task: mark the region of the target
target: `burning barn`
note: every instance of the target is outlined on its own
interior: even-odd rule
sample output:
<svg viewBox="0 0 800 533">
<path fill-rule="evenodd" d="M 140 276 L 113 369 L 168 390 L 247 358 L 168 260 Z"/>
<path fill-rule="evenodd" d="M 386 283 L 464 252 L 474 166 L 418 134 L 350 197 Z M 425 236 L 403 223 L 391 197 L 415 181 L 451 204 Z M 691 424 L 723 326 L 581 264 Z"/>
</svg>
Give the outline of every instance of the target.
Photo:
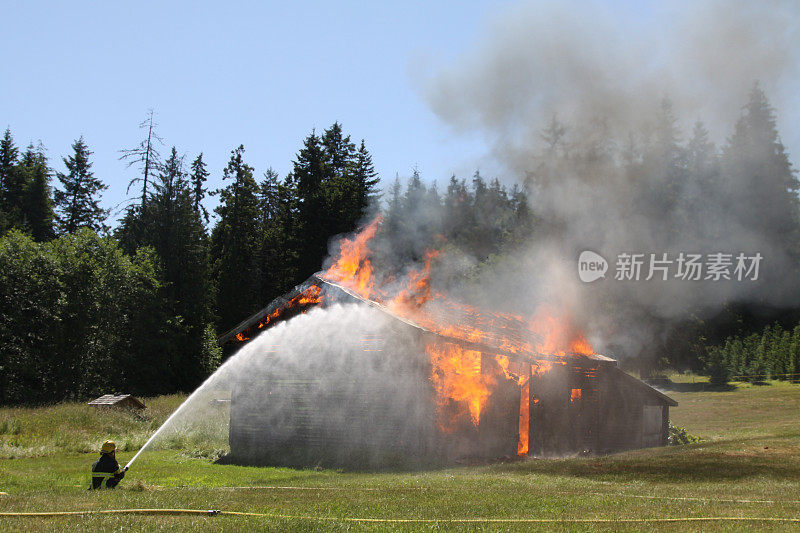
<svg viewBox="0 0 800 533">
<path fill-rule="evenodd" d="M 539 456 L 610 452 L 666 444 L 670 406 L 678 403 L 620 369 L 614 360 L 594 353 L 583 339 L 574 340 L 565 350 L 551 348 L 517 316 L 485 313 L 438 298 L 432 305 L 424 275 L 412 273 L 418 287 L 385 303 L 366 297 L 365 287 L 330 274 L 333 270 L 314 277 L 219 338 L 222 344 L 246 344 L 262 330 L 314 308 L 347 305 L 379 315 L 383 321 L 365 320 L 350 326 L 349 336 L 359 340 L 358 345 L 322 347 L 343 369 L 338 380 L 329 380 L 325 363 L 296 373 L 272 372 L 269 359 L 281 346 L 264 346 L 252 358 L 261 362 L 236 383 L 232 392 L 229 435 L 232 460 L 258 464 L 366 466 L 384 465 L 397 459 L 450 460 L 462 458 L 491 458 L 529 454 Z M 364 370 L 372 364 L 385 365 L 381 380 Z M 421 298 L 426 303 L 424 313 L 420 311 Z"/>
</svg>

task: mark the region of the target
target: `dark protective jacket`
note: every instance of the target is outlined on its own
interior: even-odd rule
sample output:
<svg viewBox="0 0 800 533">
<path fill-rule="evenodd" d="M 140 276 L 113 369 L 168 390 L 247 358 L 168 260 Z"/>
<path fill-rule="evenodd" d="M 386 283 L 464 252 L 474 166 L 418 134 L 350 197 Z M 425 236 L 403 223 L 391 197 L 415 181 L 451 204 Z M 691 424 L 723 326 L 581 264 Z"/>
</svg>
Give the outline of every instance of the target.
<svg viewBox="0 0 800 533">
<path fill-rule="evenodd" d="M 124 471 L 121 470 L 117 461 L 111 454 L 104 454 L 92 465 L 92 483 L 90 489 L 114 488 L 124 476 Z"/>
</svg>

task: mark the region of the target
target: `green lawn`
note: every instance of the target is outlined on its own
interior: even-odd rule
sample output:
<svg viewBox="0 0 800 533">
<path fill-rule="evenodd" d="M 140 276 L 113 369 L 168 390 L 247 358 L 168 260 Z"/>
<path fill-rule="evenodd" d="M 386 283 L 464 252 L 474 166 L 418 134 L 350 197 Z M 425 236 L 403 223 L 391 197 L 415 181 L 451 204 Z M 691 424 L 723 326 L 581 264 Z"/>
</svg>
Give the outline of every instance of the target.
<svg viewBox="0 0 800 533">
<path fill-rule="evenodd" d="M 97 454 L 88 452 L 109 436 L 121 443 L 120 462 L 124 464 L 182 398 L 174 396 L 149 400 L 146 415 L 135 417 L 123 412 L 98 412 L 79 404 L 38 409 L 0 409 L 0 492 L 0 512 L 25 512 L 147 508 L 215 509 L 262 513 L 271 517 L 215 516 L 92 515 L 42 518 L 0 517 L 0 530 L 54 530 L 85 528 L 95 531 L 208 529 L 213 530 L 475 530 L 671 530 L 798 530 L 799 522 L 573 522 L 543 523 L 451 521 L 478 518 L 505 519 L 608 520 L 701 517 L 800 517 L 800 386 L 775 382 L 761 386 L 738 383 L 734 390 L 719 392 L 703 390 L 704 384 L 683 377 L 677 391 L 667 392 L 681 403 L 672 410 L 672 420 L 705 440 L 693 445 L 636 451 L 612 456 L 529 461 L 415 472 L 367 473 L 243 467 L 213 463 L 218 443 L 176 438 L 169 442 L 170 449 L 144 452 L 117 491 L 88 492 L 88 469 Z M 353 522 L 351 518 L 412 519 L 435 520 L 430 522 Z"/>
</svg>

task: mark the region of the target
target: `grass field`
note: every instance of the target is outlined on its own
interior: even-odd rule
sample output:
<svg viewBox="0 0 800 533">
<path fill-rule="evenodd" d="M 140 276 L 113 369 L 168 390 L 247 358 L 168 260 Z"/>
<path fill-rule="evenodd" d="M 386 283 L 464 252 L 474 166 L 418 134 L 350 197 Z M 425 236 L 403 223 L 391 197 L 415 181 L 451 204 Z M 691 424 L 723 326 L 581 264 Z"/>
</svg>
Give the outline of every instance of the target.
<svg viewBox="0 0 800 533">
<path fill-rule="evenodd" d="M 93 450 L 107 437 L 120 443 L 119 460 L 124 464 L 183 398 L 176 396 L 150 399 L 144 417 L 113 411 L 99 413 L 83 405 L 73 404 L 37 409 L 0 409 L 0 492 L 0 512 L 72 511 L 145 508 L 215 509 L 268 514 L 264 517 L 218 516 L 89 515 L 53 517 L 0 517 L 0 530 L 51 531 L 80 528 L 96 531 L 229 530 L 539 530 L 614 531 L 622 529 L 649 531 L 655 529 L 680 531 L 759 530 L 797 531 L 800 523 L 760 521 L 618 522 L 622 520 L 728 517 L 800 518 L 800 385 L 772 382 L 766 385 L 737 384 L 733 391 L 709 391 L 702 381 L 684 377 L 669 394 L 681 403 L 671 411 L 673 422 L 704 438 L 696 444 L 631 452 L 609 456 L 526 461 L 415 472 L 350 473 L 334 471 L 244 467 L 214 463 L 218 443 L 176 438 L 169 443 L 170 449 L 144 452 L 116 491 L 87 491 L 89 466 L 97 457 Z M 559 520 L 555 522 L 458 521 L 468 519 L 516 519 Z M 363 522 L 352 518 L 413 519 L 417 522 Z M 569 520 L 611 520 L 596 522 L 574 522 Z"/>
</svg>

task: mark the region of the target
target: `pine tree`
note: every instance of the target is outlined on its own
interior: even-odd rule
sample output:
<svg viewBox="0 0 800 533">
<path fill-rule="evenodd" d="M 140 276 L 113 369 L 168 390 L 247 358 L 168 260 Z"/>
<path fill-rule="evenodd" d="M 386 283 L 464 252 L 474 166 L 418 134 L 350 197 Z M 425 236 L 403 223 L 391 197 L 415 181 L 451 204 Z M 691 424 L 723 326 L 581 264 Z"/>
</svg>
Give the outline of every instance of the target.
<svg viewBox="0 0 800 533">
<path fill-rule="evenodd" d="M 566 127 L 557 118 L 554 114 L 550 122 L 541 135 L 542 140 L 546 143 L 548 152 L 555 154 L 564 144 L 564 140 L 566 133 Z"/>
<path fill-rule="evenodd" d="M 86 227 L 98 232 L 105 229 L 104 223 L 108 212 L 99 206 L 99 199 L 102 192 L 108 187 L 94 176 L 91 170 L 92 163 L 88 160 L 92 154 L 82 136 L 72 144 L 73 154 L 66 158 L 62 158 L 67 169 L 67 173 L 56 172 L 64 190 L 55 190 L 55 203 L 58 209 L 57 224 L 60 233 L 73 233 L 81 227 Z"/>
<path fill-rule="evenodd" d="M 793 329 L 791 341 L 789 362 L 787 366 L 787 372 L 789 375 L 789 379 L 794 382 L 800 382 L 800 325 L 798 325 Z"/>
<path fill-rule="evenodd" d="M 297 197 L 297 221 L 294 240 L 299 244 L 297 270 L 299 277 L 307 276 L 319 270 L 328 252 L 328 242 L 332 236 L 356 230 L 359 222 L 365 215 L 370 201 L 375 198 L 377 179 L 370 156 L 364 144 L 357 150 L 349 136 L 344 135 L 341 125 L 337 121 L 319 137 L 314 131 L 305 139 L 294 163 L 287 185 L 292 188 Z"/>
<path fill-rule="evenodd" d="M 685 152 L 679 144 L 679 132 L 671 101 L 665 98 L 662 102 L 656 117 L 652 138 L 644 153 L 643 164 L 646 180 L 644 186 L 645 194 L 642 205 L 644 214 L 654 221 L 664 221 L 664 229 L 670 238 L 680 237 L 680 232 L 685 224 L 680 220 L 674 220 L 674 213 L 678 204 L 679 196 L 685 185 L 687 173 Z"/>
<path fill-rule="evenodd" d="M 277 172 L 270 167 L 265 173 L 258 192 L 259 228 L 260 241 L 259 250 L 260 285 L 260 305 L 265 305 L 281 294 L 290 289 L 296 282 L 296 272 L 293 266 L 298 262 L 295 253 L 296 244 L 292 242 L 293 200 L 290 188 L 279 179 Z"/>
<path fill-rule="evenodd" d="M 513 214 L 513 220 L 511 226 L 510 234 L 508 238 L 508 244 L 512 247 L 525 243 L 529 243 L 534 233 L 535 225 L 535 218 L 529 206 L 529 200 L 525 188 L 514 184 L 509 194 L 509 206 Z"/>
<path fill-rule="evenodd" d="M 721 238 L 727 229 L 725 222 L 725 209 L 721 197 L 721 187 L 719 161 L 714 144 L 710 141 L 708 132 L 701 120 L 694 124 L 692 136 L 686 148 L 687 181 L 679 199 L 679 203 L 682 211 L 680 215 L 685 231 L 688 227 L 698 233 L 694 237 L 704 236 L 714 238 Z"/>
<path fill-rule="evenodd" d="M 259 308 L 259 239 L 258 186 L 253 177 L 253 169 L 243 161 L 244 147 L 240 145 L 237 149 L 233 150 L 231 157 L 223 173 L 223 183 L 230 181 L 227 186 L 219 190 L 220 203 L 216 210 L 219 220 L 212 234 L 212 254 L 217 285 L 217 312 L 219 316 L 219 331 L 225 331 L 242 319 Z"/>
<path fill-rule="evenodd" d="M 729 192 L 728 208 L 729 214 L 736 218 L 741 226 L 756 234 L 766 242 L 782 249 L 792 258 L 797 258 L 800 253 L 800 225 L 798 221 L 798 202 L 797 193 L 800 186 L 777 131 L 774 112 L 762 90 L 757 84 L 751 92 L 743 114 L 737 122 L 734 133 L 723 150 L 723 189 Z M 774 275 L 784 276 L 783 272 Z"/>
<path fill-rule="evenodd" d="M 183 169 L 183 159 L 173 146 L 170 154 L 152 183 L 153 195 L 145 208 L 142 222 L 145 229 L 143 245 L 153 246 L 161 266 L 160 274 L 166 314 L 174 318 L 170 325 L 175 348 L 172 352 L 174 360 L 170 367 L 172 373 L 168 381 L 181 390 L 189 390 L 197 385 L 203 376 L 203 365 L 200 359 L 202 348 L 202 335 L 210 319 L 208 301 L 210 292 L 206 238 L 204 227 L 199 213 L 195 210 L 193 192 Z"/>
<path fill-rule="evenodd" d="M 120 160 L 128 160 L 128 166 L 139 165 L 143 176 L 135 178 L 129 182 L 126 194 L 130 191 L 131 187 L 138 183 L 142 183 L 142 190 L 140 198 L 140 205 L 143 210 L 148 200 L 148 187 L 154 174 L 159 171 L 161 164 L 161 157 L 157 149 L 157 145 L 163 145 L 163 140 L 156 132 L 157 125 L 154 120 L 154 111 L 150 108 L 146 119 L 140 123 L 139 128 L 147 131 L 145 138 L 134 148 L 121 150 Z"/>
<path fill-rule="evenodd" d="M 19 152 L 9 128 L 7 128 L 0 143 L 0 234 L 13 227 L 22 228 L 22 201 L 24 193 L 24 182 L 17 166 L 18 164 Z"/>
<path fill-rule="evenodd" d="M 210 222 L 208 212 L 202 203 L 207 191 L 203 184 L 207 181 L 209 174 L 206 167 L 206 163 L 203 160 L 203 154 L 202 151 L 192 163 L 189 177 L 191 186 L 193 205 L 196 212 L 201 215 L 206 223 Z"/>
<path fill-rule="evenodd" d="M 355 157 L 354 170 L 354 176 L 356 183 L 356 202 L 355 206 L 358 210 L 359 216 L 363 216 L 371 206 L 377 206 L 380 199 L 380 195 L 377 189 L 380 179 L 377 172 L 374 167 L 371 154 L 367 150 L 364 139 L 362 139 Z"/>
<path fill-rule="evenodd" d="M 35 148 L 31 143 L 23 155 L 19 165 L 19 171 L 23 177 L 25 185 L 22 201 L 22 211 L 25 229 L 30 232 L 35 241 L 44 241 L 53 238 L 54 234 L 53 221 L 54 221 L 53 202 L 51 197 L 50 174 L 44 147 L 40 144 Z"/>
<path fill-rule="evenodd" d="M 120 246 L 126 254 L 133 255 L 142 246 L 146 239 L 145 235 L 146 229 L 143 218 L 143 210 L 140 204 L 132 204 L 125 208 L 124 215 L 114 232 L 114 236 L 118 241 Z"/>
<path fill-rule="evenodd" d="M 466 185 L 465 179 L 459 180 L 452 175 L 444 199 L 444 234 L 447 239 L 459 245 L 468 241 L 468 233 L 474 225 L 473 197 Z"/>
<path fill-rule="evenodd" d="M 427 250 L 433 247 L 434 235 L 439 231 L 439 227 L 434 227 L 431 216 L 434 212 L 428 208 L 427 201 L 429 197 L 427 186 L 422 180 L 418 169 L 414 168 L 411 175 L 406 184 L 406 189 L 401 201 L 401 211 L 403 215 L 400 221 L 400 233 L 395 244 L 400 252 L 398 260 L 404 263 L 411 261 L 419 261 L 423 259 Z"/>
<path fill-rule="evenodd" d="M 297 224 L 295 230 L 295 241 L 298 245 L 297 273 L 300 278 L 307 277 L 320 269 L 322 261 L 327 254 L 327 246 L 329 235 L 334 234 L 330 224 L 330 217 L 326 210 L 325 193 L 325 183 L 328 172 L 326 168 L 326 155 L 319 136 L 314 131 L 306 138 L 294 162 L 292 171 L 289 177 L 289 184 L 297 198 Z"/>
<path fill-rule="evenodd" d="M 389 190 L 389 194 L 384 209 L 384 217 L 381 229 L 381 233 L 389 243 L 393 243 L 398 242 L 401 237 L 403 220 L 405 215 L 402 210 L 402 185 L 399 177 L 397 174 Z"/>
</svg>

